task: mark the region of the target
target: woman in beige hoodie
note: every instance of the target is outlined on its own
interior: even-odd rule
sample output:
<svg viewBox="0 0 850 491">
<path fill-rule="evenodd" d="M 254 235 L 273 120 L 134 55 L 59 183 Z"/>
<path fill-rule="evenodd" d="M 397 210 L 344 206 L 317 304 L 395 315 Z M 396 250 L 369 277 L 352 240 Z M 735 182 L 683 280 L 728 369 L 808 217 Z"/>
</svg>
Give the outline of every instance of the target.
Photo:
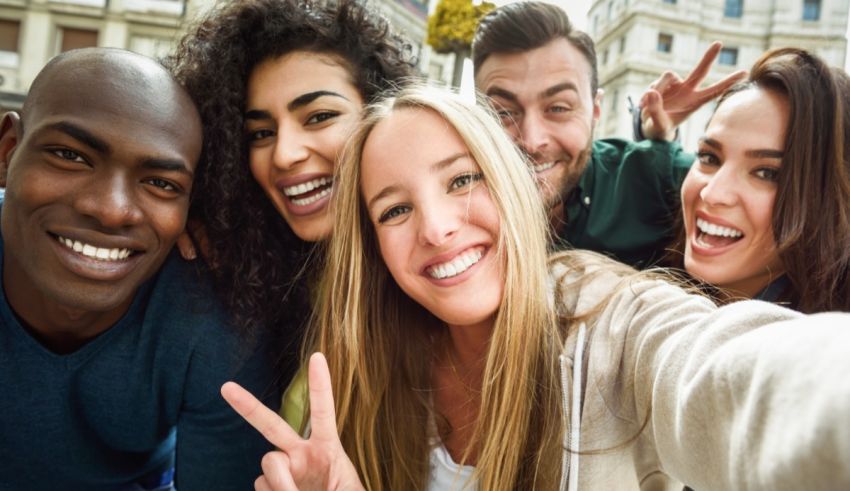
<svg viewBox="0 0 850 491">
<path fill-rule="evenodd" d="M 638 273 L 601 256 L 574 251 L 546 258 L 545 220 L 537 191 L 525 165 L 495 119 L 486 110 L 435 89 L 413 87 L 373 107 L 348 146 L 337 182 L 334 228 L 314 328 L 306 349 L 323 353 L 312 357 L 309 369 L 310 435 L 307 440 L 233 383 L 222 388 L 226 399 L 281 450 L 266 455 L 256 489 L 616 489 L 679 490 L 684 482 L 698 489 L 832 489 L 850 486 L 850 314 L 825 314 L 809 317 L 766 303 L 749 301 L 719 308 L 702 296 L 689 294 L 653 273 Z"/>
</svg>

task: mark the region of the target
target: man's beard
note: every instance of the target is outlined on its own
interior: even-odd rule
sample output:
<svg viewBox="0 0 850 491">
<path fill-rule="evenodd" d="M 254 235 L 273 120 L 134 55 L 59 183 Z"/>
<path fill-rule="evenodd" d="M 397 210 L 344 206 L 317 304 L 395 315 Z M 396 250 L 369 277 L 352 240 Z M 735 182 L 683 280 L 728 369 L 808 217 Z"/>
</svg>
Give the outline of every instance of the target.
<svg viewBox="0 0 850 491">
<path fill-rule="evenodd" d="M 577 156 L 565 164 L 559 164 L 565 167 L 563 176 L 559 182 L 551 183 L 538 181 L 539 186 L 541 184 L 552 186 L 559 186 L 555 193 L 546 193 L 541 189 L 545 202 L 544 205 L 547 211 L 551 211 L 554 208 L 567 201 L 570 195 L 575 189 L 578 184 L 591 156 L 593 138 L 591 134 L 586 146 Z M 566 161 L 566 158 L 560 158 L 561 161 Z M 528 157 L 533 161 L 535 160 L 532 156 Z"/>
</svg>

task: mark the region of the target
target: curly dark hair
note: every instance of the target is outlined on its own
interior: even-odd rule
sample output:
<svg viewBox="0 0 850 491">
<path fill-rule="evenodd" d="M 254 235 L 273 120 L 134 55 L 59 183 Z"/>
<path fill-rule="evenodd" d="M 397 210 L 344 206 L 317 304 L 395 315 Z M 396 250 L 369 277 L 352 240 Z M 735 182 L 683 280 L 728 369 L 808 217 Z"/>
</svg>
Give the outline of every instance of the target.
<svg viewBox="0 0 850 491">
<path fill-rule="evenodd" d="M 248 77 L 259 63 L 296 51 L 306 51 L 333 55 L 345 65 L 365 102 L 372 102 L 382 90 L 397 85 L 415 73 L 411 44 L 392 31 L 386 20 L 368 12 L 365 5 L 356 0 L 323 1 L 319 0 L 229 0 L 221 2 L 182 39 L 175 53 L 163 61 L 186 88 L 198 106 L 204 126 L 204 145 L 194 184 L 190 218 L 202 224 L 209 245 L 206 259 L 212 268 L 217 291 L 225 302 L 238 326 L 248 332 L 265 327 L 271 329 L 279 354 L 295 354 L 300 346 L 304 326 L 310 317 L 310 273 L 319 269 L 321 255 L 314 244 L 305 242 L 296 236 L 253 178 L 248 165 L 248 149 L 243 127 Z"/>
</svg>

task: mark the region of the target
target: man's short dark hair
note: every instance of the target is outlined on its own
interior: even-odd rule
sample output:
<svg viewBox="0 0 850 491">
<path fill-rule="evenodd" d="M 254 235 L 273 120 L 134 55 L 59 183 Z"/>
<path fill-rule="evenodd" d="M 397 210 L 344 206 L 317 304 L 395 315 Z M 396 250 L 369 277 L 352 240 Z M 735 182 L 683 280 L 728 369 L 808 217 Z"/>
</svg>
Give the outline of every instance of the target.
<svg viewBox="0 0 850 491">
<path fill-rule="evenodd" d="M 525 1 L 505 5 L 490 12 L 481 19 L 475 33 L 472 45 L 472 57 L 476 73 L 487 58 L 493 53 L 520 53 L 541 47 L 558 38 L 564 38 L 584 55 L 591 68 L 590 80 L 593 95 L 598 87 L 598 78 L 595 48 L 592 39 L 584 32 L 574 29 L 566 13 L 558 6 L 535 1 Z"/>
</svg>

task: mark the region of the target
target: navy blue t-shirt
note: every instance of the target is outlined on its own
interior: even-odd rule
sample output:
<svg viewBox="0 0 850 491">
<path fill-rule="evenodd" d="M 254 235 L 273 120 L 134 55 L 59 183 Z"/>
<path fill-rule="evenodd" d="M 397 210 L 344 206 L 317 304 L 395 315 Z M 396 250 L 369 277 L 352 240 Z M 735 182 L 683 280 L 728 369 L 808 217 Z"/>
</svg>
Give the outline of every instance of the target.
<svg viewBox="0 0 850 491">
<path fill-rule="evenodd" d="M 228 406 L 218 392 L 223 382 L 234 379 L 275 409 L 281 398 L 262 344 L 249 342 L 228 325 L 197 265 L 186 263 L 173 252 L 158 274 L 141 287 L 126 315 L 115 325 L 73 353 L 61 355 L 48 351 L 25 330 L 9 307 L 4 289 L 0 304 L 0 490 L 114 490 L 175 465 L 177 490 L 252 490 L 254 480 L 260 473 L 260 459 L 272 447 Z M 4 251 L 0 236 L 0 260 Z"/>
</svg>

